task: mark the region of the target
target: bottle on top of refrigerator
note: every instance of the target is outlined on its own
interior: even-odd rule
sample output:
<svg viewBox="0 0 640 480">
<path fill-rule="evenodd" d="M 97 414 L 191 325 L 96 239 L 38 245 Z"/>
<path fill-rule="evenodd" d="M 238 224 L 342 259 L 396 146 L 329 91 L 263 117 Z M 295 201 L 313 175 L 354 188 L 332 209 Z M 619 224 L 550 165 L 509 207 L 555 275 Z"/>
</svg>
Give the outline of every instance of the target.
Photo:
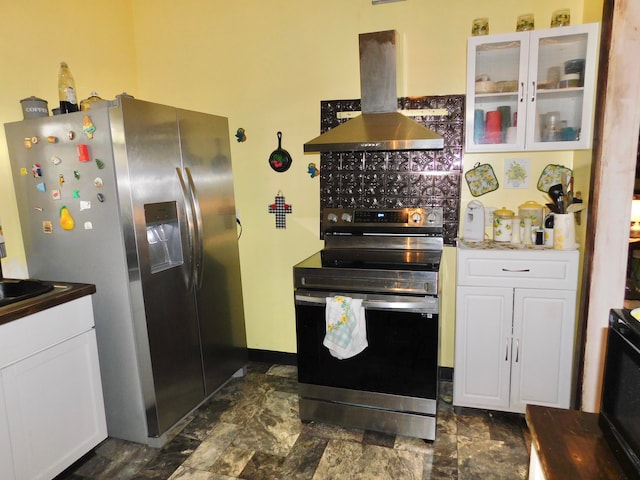
<svg viewBox="0 0 640 480">
<path fill-rule="evenodd" d="M 72 74 L 68 66 L 65 62 L 61 62 L 58 78 L 58 85 L 60 105 L 60 113 L 70 113 L 79 111 L 74 79 Z"/>
</svg>

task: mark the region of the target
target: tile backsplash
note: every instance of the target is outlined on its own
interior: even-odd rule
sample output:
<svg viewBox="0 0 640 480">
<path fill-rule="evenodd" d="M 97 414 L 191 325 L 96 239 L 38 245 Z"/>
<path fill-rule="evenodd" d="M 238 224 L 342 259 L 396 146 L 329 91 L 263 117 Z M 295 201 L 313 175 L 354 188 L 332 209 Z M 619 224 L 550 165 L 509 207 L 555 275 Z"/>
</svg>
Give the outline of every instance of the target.
<svg viewBox="0 0 640 480">
<path fill-rule="evenodd" d="M 457 236 L 460 211 L 460 197 L 463 151 L 465 99 L 464 94 L 443 96 L 403 97 L 397 101 L 400 110 L 447 110 L 447 115 L 412 116 L 414 120 L 426 126 L 444 137 L 444 148 L 440 150 L 376 151 L 366 152 L 333 152 L 321 154 L 320 183 L 320 209 L 330 207 L 367 208 L 392 208 L 442 206 L 444 213 L 444 244 L 453 244 Z M 360 110 L 360 100 L 321 101 L 321 134 L 347 120 L 338 120 L 337 113 Z"/>
</svg>

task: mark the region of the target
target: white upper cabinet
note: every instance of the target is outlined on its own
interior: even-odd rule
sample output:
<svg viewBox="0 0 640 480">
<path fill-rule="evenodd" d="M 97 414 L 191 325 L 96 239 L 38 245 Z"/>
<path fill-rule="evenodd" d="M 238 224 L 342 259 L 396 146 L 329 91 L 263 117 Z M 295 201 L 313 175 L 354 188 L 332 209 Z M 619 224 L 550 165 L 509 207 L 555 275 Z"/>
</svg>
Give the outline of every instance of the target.
<svg viewBox="0 0 640 480">
<path fill-rule="evenodd" d="M 599 23 L 495 35 L 470 37 L 468 41 L 466 116 L 466 152 L 491 152 L 532 150 L 568 150 L 587 149 L 591 147 Z"/>
</svg>

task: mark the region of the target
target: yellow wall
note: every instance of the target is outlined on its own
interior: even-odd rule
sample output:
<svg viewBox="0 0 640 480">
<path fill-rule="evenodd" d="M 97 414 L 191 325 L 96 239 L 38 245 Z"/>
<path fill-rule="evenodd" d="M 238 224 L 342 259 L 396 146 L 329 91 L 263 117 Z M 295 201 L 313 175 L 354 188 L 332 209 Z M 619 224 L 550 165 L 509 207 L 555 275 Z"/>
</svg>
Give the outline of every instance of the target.
<svg viewBox="0 0 640 480">
<path fill-rule="evenodd" d="M 556 0 L 521 0 L 511 7 L 502 0 L 450 0 L 444 3 L 412 0 L 373 6 L 370 0 L 238 0 L 234 1 L 204 0 L 164 1 L 159 9 L 157 0 L 110 0 L 47 2 L 42 0 L 0 1 L 0 60 L 3 70 L 0 94 L 0 123 L 22 119 L 19 99 L 34 95 L 47 99 L 51 108 L 55 107 L 58 62 L 65 59 L 73 70 L 80 99 L 95 90 L 106 99 L 125 91 L 139 98 L 228 116 L 232 135 L 239 126 L 246 130 L 247 142 L 238 143 L 231 139 L 237 208 L 244 227 L 240 249 L 249 348 L 295 352 L 295 331 L 292 295 L 292 266 L 323 246 L 318 238 L 319 178 L 311 179 L 306 172 L 309 161 L 319 163 L 319 155 L 303 155 L 302 144 L 319 133 L 319 104 L 320 100 L 359 98 L 358 33 L 391 29 L 399 31 L 399 96 L 457 94 L 465 92 L 466 44 L 474 17 L 489 17 L 491 33 L 514 32 L 517 15 L 534 12 L 537 28 L 547 28 L 553 10 L 559 7 Z M 6 275 L 26 276 L 26 268 L 4 137 L 0 139 L 0 209 L 9 255 L 3 262 Z M 443 270 L 443 312 L 441 365 L 452 366 L 453 361 L 455 249 L 446 248 Z M 267 158 L 277 145 L 276 131 L 283 131 L 283 147 L 291 153 L 294 165 L 285 173 L 275 173 L 268 167 Z M 266 210 L 279 190 L 293 207 L 285 230 L 276 230 L 274 216 Z M 561 6 L 571 8 L 572 24 L 583 23 L 587 3 L 595 13 L 601 0 L 565 0 Z M 465 169 L 479 161 L 491 161 L 499 176 L 503 158 L 514 158 L 522 155 L 466 155 Z M 560 163 L 573 164 L 572 154 L 531 154 L 532 164 Z M 508 205 L 515 207 L 530 198 L 541 201 L 536 191 L 519 191 L 522 198 L 509 197 Z M 492 205 L 506 204 L 502 191 L 485 199 Z M 471 199 L 465 184 L 462 205 Z"/>
</svg>

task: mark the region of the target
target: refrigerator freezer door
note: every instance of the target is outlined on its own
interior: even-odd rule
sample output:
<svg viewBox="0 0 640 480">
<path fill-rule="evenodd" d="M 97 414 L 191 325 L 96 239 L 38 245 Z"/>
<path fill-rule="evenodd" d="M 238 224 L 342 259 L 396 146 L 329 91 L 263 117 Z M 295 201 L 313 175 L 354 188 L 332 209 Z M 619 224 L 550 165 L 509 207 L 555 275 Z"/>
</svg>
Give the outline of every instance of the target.
<svg viewBox="0 0 640 480">
<path fill-rule="evenodd" d="M 104 398 L 110 436 L 141 442 L 147 442 L 147 428 L 136 342 L 132 320 L 131 292 L 129 288 L 129 275 L 122 234 L 128 227 L 120 214 L 108 108 L 91 110 L 90 117 L 95 130 L 90 140 L 83 133 L 83 112 L 26 120 L 5 125 L 13 179 L 18 204 L 29 275 L 44 280 L 91 283 L 96 285 L 96 294 L 92 296 L 94 310 Z M 60 208 L 64 205 L 76 221 L 73 230 L 63 230 L 58 221 Z M 79 145 L 84 145 L 90 161 L 80 161 Z M 39 140 L 26 149 L 25 140 Z"/>
</svg>

